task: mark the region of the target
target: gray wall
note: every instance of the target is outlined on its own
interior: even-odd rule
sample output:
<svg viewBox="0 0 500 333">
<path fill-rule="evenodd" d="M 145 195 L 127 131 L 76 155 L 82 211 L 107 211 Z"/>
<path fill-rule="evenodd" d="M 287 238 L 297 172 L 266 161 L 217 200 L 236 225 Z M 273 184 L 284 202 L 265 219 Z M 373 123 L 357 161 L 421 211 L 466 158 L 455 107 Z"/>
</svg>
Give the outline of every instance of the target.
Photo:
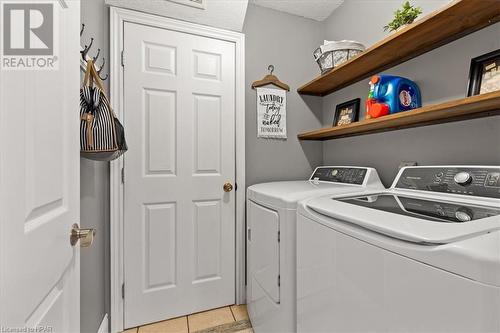
<svg viewBox="0 0 500 333">
<path fill-rule="evenodd" d="M 383 27 L 392 20 L 394 11 L 400 7 L 404 0 L 347 0 L 340 6 L 324 22 L 325 26 L 326 39 L 331 40 L 356 40 L 368 47 L 379 41 L 388 34 L 383 31 Z M 420 18 L 443 6 L 449 2 L 448 0 L 410 0 L 411 3 L 421 7 L 423 12 Z"/>
<path fill-rule="evenodd" d="M 250 4 L 247 10 L 247 14 L 243 30 L 246 36 L 246 181 L 248 186 L 257 183 L 278 180 L 298 179 L 308 175 L 314 167 L 322 163 L 321 142 L 299 142 L 296 133 L 321 126 L 322 110 L 322 100 L 311 96 L 304 98 L 297 94 L 296 88 L 318 73 L 317 65 L 312 60 L 312 53 L 315 48 L 322 43 L 324 36 L 324 27 L 322 23 Z M 260 79 L 267 74 L 267 68 L 269 64 L 274 64 L 275 72 L 279 79 L 289 85 L 291 89 L 287 96 L 287 126 L 288 140 L 283 140 L 257 138 L 256 101 L 256 93 L 251 87 L 252 82 Z"/>
<path fill-rule="evenodd" d="M 500 164 L 500 116 L 471 120 L 355 137 L 325 141 L 323 151 L 325 164 L 342 164 L 365 165 L 377 168 L 385 185 L 389 186 L 396 173 L 400 161 L 416 161 L 420 164 Z M 405 76 L 416 81 L 419 85 L 422 92 L 424 105 L 465 97 L 470 63 L 470 59 L 500 48 L 500 22 L 489 27 L 388 70 L 383 73 Z M 395 7 L 399 6 L 399 1 L 373 1 L 351 0 L 345 2 L 326 22 L 326 39 L 356 39 L 369 46 L 387 35 L 381 28 L 390 18 Z M 323 126 L 332 126 L 335 105 L 357 97 L 362 97 L 360 119 L 364 118 L 364 103 L 369 90 L 368 79 L 366 79 L 323 98 Z M 448 1 L 413 1 L 423 7 L 424 11 L 429 12 Z M 353 26 L 351 21 L 362 22 Z"/>
<path fill-rule="evenodd" d="M 81 332 L 85 333 L 96 332 L 105 314 L 109 312 L 110 303 L 109 270 L 109 162 L 97 162 L 81 159 L 81 210 L 80 223 L 82 227 L 90 227 L 98 229 L 94 245 L 81 251 Z M 90 55 L 94 55 L 98 48 L 101 48 L 101 57 L 105 57 L 109 64 L 108 11 L 104 4 L 104 0 L 81 0 L 81 22 L 86 25 L 84 34 L 81 39 L 82 46 L 90 41 L 90 37 L 94 37 L 94 43 Z M 109 67 L 105 66 L 104 73 L 109 73 Z M 109 81 L 105 81 L 106 86 Z"/>
</svg>

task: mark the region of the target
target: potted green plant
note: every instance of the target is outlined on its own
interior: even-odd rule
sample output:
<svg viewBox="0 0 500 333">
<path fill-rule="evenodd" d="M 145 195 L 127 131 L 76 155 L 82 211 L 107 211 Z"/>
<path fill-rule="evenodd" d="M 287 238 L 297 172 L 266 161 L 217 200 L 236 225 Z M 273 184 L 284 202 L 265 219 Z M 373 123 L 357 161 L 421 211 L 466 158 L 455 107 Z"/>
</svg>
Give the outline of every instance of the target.
<svg viewBox="0 0 500 333">
<path fill-rule="evenodd" d="M 421 7 L 416 7 L 412 5 L 407 0 L 403 5 L 401 9 L 396 10 L 394 13 L 394 19 L 384 27 L 384 31 L 389 31 L 389 32 L 398 30 L 398 29 L 414 22 L 414 21 L 422 12 Z"/>
</svg>

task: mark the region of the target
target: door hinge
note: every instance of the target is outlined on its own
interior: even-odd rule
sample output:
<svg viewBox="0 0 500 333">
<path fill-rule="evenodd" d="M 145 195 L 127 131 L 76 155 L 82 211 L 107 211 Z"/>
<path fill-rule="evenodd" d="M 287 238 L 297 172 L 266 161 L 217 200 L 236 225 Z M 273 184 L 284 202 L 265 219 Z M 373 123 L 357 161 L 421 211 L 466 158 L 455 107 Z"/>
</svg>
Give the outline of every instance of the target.
<svg viewBox="0 0 500 333">
<path fill-rule="evenodd" d="M 280 231 L 278 231 L 278 242 L 280 242 Z"/>
<path fill-rule="evenodd" d="M 123 185 L 125 181 L 125 179 L 124 166 L 123 168 L 122 166 L 121 171 L 121 181 Z"/>
<path fill-rule="evenodd" d="M 238 185 L 235 181 L 235 185 L 234 188 L 235 186 L 235 191 L 239 190 L 238 189 Z"/>
<path fill-rule="evenodd" d="M 247 235 L 248 241 L 251 241 L 251 230 L 252 229 L 248 228 Z"/>
<path fill-rule="evenodd" d="M 125 295 L 125 286 L 123 282 L 122 285 L 122 289 L 121 287 L 122 291 L 121 289 L 122 295 L 122 299 L 124 299 Z"/>
<path fill-rule="evenodd" d="M 277 278 L 278 286 L 279 288 L 280 286 L 280 275 L 278 275 L 278 280 Z"/>
<path fill-rule="evenodd" d="M 124 50 L 122 50 L 121 53 L 121 66 L 124 67 L 125 65 L 125 57 Z"/>
</svg>

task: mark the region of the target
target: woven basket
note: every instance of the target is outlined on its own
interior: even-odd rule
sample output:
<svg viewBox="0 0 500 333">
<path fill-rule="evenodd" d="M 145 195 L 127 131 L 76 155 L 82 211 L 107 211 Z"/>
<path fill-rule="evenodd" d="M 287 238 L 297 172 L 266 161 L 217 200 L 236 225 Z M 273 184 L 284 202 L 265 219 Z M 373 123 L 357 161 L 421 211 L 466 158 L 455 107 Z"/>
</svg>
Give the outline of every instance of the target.
<svg viewBox="0 0 500 333">
<path fill-rule="evenodd" d="M 341 41 L 327 41 L 325 40 L 324 44 L 315 50 L 313 54 L 315 59 L 319 66 L 322 74 L 327 72 L 332 69 L 349 60 L 353 58 L 364 51 L 365 47 L 361 43 L 354 41 L 343 40 Z"/>
</svg>

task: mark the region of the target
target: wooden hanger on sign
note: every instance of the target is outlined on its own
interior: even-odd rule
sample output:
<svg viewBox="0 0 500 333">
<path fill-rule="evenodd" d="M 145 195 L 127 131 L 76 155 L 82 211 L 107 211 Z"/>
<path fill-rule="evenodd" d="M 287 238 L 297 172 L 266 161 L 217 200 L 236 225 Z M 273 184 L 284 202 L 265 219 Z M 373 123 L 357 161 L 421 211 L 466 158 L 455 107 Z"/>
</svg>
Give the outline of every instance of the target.
<svg viewBox="0 0 500 333">
<path fill-rule="evenodd" d="M 274 66 L 269 64 L 268 68 L 269 74 L 267 75 L 261 80 L 256 81 L 252 83 L 252 88 L 254 89 L 258 87 L 260 87 L 271 84 L 285 90 L 290 91 L 290 87 L 285 83 L 281 82 L 274 74 L 273 76 Z"/>
</svg>

